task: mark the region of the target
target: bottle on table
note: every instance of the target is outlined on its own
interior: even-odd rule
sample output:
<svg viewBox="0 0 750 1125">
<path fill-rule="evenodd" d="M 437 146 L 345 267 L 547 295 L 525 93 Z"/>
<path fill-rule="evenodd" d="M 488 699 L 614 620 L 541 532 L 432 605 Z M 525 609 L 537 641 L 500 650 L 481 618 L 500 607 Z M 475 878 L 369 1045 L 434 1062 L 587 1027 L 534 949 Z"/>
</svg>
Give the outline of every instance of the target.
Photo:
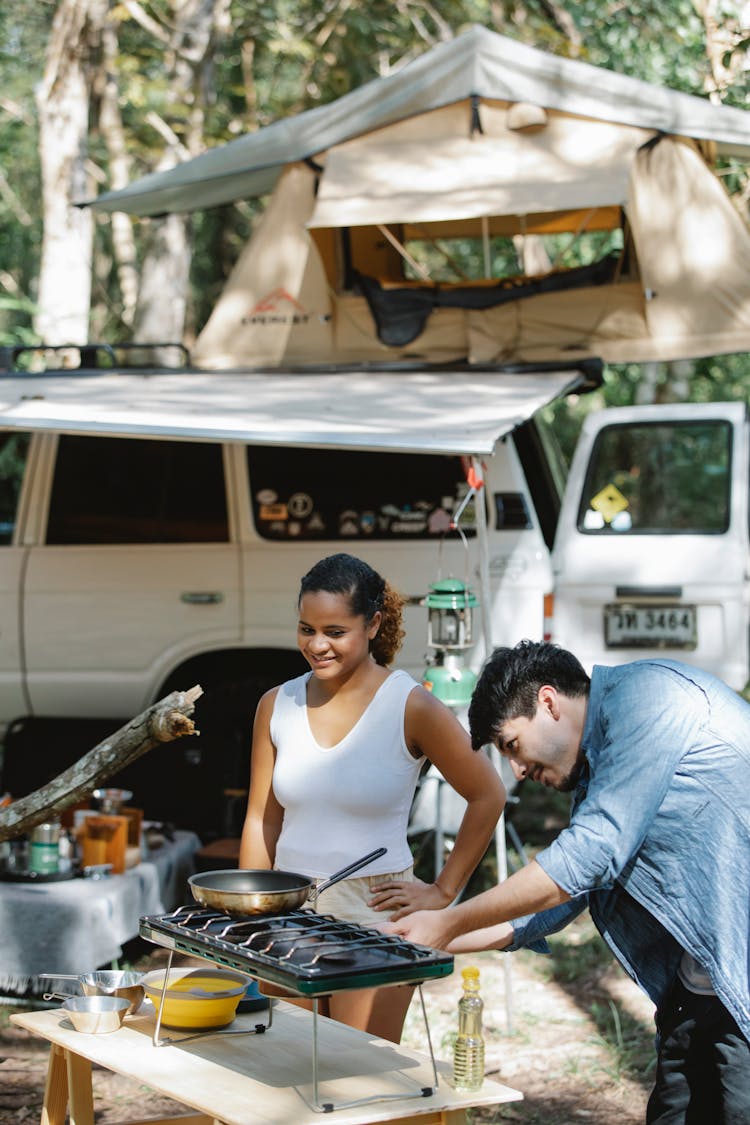
<svg viewBox="0 0 750 1125">
<path fill-rule="evenodd" d="M 454 1047 L 453 1072 L 455 1089 L 463 1091 L 473 1091 L 482 1088 L 484 1077 L 484 1043 L 482 1027 L 483 1003 L 479 990 L 480 986 L 480 977 L 479 970 L 473 966 L 462 969 L 463 993 L 458 1003 L 458 1032 Z"/>
<path fill-rule="evenodd" d="M 73 866 L 73 843 L 70 835 L 66 829 L 61 826 L 58 843 L 58 869 L 60 873 L 71 873 Z"/>
<path fill-rule="evenodd" d="M 58 820 L 49 820 L 51 821 L 36 825 L 32 830 L 30 835 L 29 866 L 30 870 L 38 874 L 46 875 L 58 873 L 59 867 L 59 847 L 60 825 Z"/>
</svg>

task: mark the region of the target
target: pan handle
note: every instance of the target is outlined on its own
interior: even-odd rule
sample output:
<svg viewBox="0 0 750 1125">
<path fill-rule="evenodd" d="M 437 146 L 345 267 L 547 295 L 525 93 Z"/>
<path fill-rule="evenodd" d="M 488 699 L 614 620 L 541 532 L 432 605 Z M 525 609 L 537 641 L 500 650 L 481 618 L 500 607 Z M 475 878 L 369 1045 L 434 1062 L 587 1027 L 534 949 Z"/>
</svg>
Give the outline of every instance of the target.
<svg viewBox="0 0 750 1125">
<path fill-rule="evenodd" d="M 310 896 L 314 901 L 317 897 L 319 893 L 341 880 L 361 869 L 387 852 L 387 848 L 380 847 L 336 872 L 313 889 Z"/>
</svg>

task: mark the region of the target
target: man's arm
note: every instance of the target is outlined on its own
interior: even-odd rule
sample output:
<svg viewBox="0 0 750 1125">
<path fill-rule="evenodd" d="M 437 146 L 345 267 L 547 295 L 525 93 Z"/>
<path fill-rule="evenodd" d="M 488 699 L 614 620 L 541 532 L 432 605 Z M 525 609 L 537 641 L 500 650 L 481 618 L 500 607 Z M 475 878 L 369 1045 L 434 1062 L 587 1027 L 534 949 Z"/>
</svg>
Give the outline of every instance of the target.
<svg viewBox="0 0 750 1125">
<path fill-rule="evenodd" d="M 438 949 L 445 949 L 462 935 L 497 927 L 503 923 L 568 902 L 571 897 L 547 875 L 536 861 L 532 861 L 501 884 L 456 906 L 436 911 L 420 911 L 382 927 L 384 932 L 398 934 L 413 942 Z M 476 944 L 472 949 L 487 948 Z M 487 934 L 476 940 L 484 940 Z"/>
</svg>

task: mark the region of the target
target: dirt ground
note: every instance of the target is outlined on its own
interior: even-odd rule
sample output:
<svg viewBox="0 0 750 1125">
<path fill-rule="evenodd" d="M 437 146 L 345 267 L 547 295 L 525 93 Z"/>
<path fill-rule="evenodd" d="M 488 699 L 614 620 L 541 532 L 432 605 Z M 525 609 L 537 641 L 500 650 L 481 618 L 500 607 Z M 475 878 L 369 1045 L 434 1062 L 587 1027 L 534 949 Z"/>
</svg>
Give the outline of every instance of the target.
<svg viewBox="0 0 750 1125">
<path fill-rule="evenodd" d="M 457 957 L 455 974 L 423 986 L 431 1037 L 437 1057 L 449 1060 L 456 1023 L 456 1005 L 460 991 L 460 968 L 471 962 L 481 970 L 488 1083 L 495 1079 L 523 1093 L 524 1101 L 470 1112 L 473 1125 L 510 1121 L 541 1125 L 574 1125 L 580 1121 L 598 1125 L 641 1125 L 651 1080 L 653 1024 L 651 1005 L 615 966 L 589 921 L 584 918 L 554 939 L 552 956 L 483 954 Z M 47 1062 L 47 1045 L 7 1022 L 13 1006 L 0 1006 L 0 1125 L 39 1120 Z M 133 1118 L 175 1116 L 184 1111 L 179 1105 L 132 1081 L 97 1068 L 93 1077 L 98 1123 L 110 1125 Z M 416 1049 L 427 1049 L 419 1002 L 415 998 L 407 1018 L 404 1043 Z M 143 944 L 135 952 L 130 964 L 145 970 L 162 964 L 166 952 Z"/>
</svg>

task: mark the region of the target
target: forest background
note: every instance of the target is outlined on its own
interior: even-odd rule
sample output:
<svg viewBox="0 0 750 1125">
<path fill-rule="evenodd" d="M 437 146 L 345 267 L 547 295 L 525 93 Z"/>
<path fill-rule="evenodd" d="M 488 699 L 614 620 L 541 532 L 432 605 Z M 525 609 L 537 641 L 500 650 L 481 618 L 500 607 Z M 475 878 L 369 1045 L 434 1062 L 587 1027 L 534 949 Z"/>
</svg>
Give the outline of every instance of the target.
<svg viewBox="0 0 750 1125">
<path fill-rule="evenodd" d="M 205 322 L 266 200 L 248 200 L 189 214 L 140 221 L 124 214 L 100 215 L 73 205 L 293 114 L 337 98 L 369 80 L 393 72 L 424 51 L 477 23 L 535 47 L 741 108 L 749 108 L 750 0 L 367 0 L 27 0 L 0 8 L 0 345 L 175 340 L 190 345 Z M 743 353 L 676 363 L 622 365 L 606 369 L 603 391 L 579 402 L 573 397 L 549 409 L 564 451 L 570 453 L 584 411 L 601 406 L 653 401 L 747 399 L 750 388 L 750 357 Z M 750 205 L 750 169 L 735 162 L 723 162 L 718 172 L 746 222 Z"/>
</svg>

